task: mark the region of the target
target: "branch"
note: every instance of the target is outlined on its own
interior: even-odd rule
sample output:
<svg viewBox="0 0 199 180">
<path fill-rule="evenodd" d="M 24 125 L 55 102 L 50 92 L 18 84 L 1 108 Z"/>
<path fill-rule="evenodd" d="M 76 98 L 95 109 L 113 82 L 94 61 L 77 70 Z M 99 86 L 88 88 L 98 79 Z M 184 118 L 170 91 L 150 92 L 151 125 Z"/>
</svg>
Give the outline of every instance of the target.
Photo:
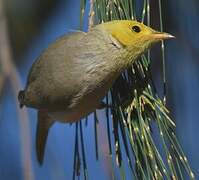
<svg viewBox="0 0 199 180">
<path fill-rule="evenodd" d="M 90 6 L 89 19 L 89 30 L 93 27 L 94 23 L 94 20 L 93 20 L 95 12 L 94 11 L 94 0 L 90 0 Z"/>
<path fill-rule="evenodd" d="M 4 13 L 3 4 L 3 0 L 0 0 L 0 52 L 0 63 L 2 68 L 2 72 L 4 76 L 4 77 L 9 79 L 13 90 L 16 102 L 18 102 L 17 97 L 21 86 L 21 82 L 16 68 L 13 62 L 12 52 L 11 49 L 9 41 L 7 25 L 7 21 L 6 17 Z M 18 113 L 21 132 L 22 153 L 23 162 L 23 166 L 24 170 L 23 171 L 24 175 L 24 179 L 29 180 L 33 179 L 32 167 L 31 160 L 31 149 L 30 128 L 27 110 L 24 109 L 22 110 L 19 109 L 18 103 L 16 104 Z"/>
</svg>

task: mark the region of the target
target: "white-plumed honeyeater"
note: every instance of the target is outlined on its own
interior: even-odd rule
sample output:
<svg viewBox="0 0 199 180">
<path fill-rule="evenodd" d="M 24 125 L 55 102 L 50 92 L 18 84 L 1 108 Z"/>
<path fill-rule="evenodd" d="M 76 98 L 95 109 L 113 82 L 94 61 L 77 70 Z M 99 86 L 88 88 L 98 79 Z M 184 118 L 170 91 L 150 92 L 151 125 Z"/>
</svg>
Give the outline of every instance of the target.
<svg viewBox="0 0 199 180">
<path fill-rule="evenodd" d="M 37 157 L 40 164 L 42 164 L 44 155 L 45 147 L 49 129 L 55 121 L 64 122 L 76 122 L 98 108 L 103 108 L 102 100 L 105 95 L 118 76 L 136 60 L 142 54 L 151 47 L 151 45 L 165 39 L 173 38 L 173 36 L 169 34 L 155 31 L 141 23 L 135 21 L 121 20 L 116 20 L 94 26 L 89 32 L 75 32 L 61 37 L 50 45 L 33 64 L 29 74 L 25 90 L 19 92 L 19 100 L 21 107 L 24 105 L 38 110 L 38 119 L 36 143 Z"/>
</svg>

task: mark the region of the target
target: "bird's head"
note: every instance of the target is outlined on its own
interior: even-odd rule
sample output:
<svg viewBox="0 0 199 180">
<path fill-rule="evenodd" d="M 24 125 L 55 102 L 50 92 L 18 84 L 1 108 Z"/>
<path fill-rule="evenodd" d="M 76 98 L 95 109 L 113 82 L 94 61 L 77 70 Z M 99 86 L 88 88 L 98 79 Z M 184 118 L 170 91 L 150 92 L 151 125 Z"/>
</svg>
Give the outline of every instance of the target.
<svg viewBox="0 0 199 180">
<path fill-rule="evenodd" d="M 167 39 L 174 38 L 174 36 L 170 35 L 171 34 L 156 31 L 149 27 L 143 24 L 136 21 L 126 20 L 114 20 L 116 21 L 112 21 L 105 23 L 104 22 L 101 26 L 118 42 L 126 49 L 130 52 L 132 57 L 136 58 L 150 48 L 151 45 L 159 41 Z"/>
</svg>

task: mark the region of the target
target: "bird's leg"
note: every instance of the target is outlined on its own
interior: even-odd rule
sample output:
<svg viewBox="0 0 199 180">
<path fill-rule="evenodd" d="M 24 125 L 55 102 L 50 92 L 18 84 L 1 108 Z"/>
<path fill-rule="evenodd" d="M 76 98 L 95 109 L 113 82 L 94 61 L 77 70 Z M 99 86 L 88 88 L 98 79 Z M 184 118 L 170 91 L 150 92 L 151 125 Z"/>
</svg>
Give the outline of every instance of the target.
<svg viewBox="0 0 199 180">
<path fill-rule="evenodd" d="M 114 106 L 110 104 L 106 104 L 105 102 L 101 101 L 97 108 L 97 109 L 101 109 L 108 108 L 113 109 L 114 107 Z M 121 106 L 123 108 L 129 107 L 127 106 L 131 103 L 130 102 L 129 100 L 122 100 L 122 102 L 118 102 L 120 103 L 116 105 L 119 106 Z"/>
<path fill-rule="evenodd" d="M 112 105 L 104 103 L 102 100 L 97 108 L 98 109 L 111 108 L 112 108 Z"/>
<path fill-rule="evenodd" d="M 40 109 L 38 110 L 44 113 L 47 113 L 49 111 L 46 109 Z"/>
</svg>

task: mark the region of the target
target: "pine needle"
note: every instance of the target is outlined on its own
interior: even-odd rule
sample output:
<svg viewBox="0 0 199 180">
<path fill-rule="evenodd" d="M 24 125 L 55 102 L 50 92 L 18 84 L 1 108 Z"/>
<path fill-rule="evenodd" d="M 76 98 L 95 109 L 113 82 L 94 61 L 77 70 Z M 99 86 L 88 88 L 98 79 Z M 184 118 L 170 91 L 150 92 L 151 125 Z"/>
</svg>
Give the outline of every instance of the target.
<svg viewBox="0 0 199 180">
<path fill-rule="evenodd" d="M 117 167 L 120 173 L 120 178 L 125 180 L 128 169 L 132 172 L 132 178 L 137 179 L 149 180 L 152 179 L 183 179 L 183 176 L 186 172 L 191 179 L 195 179 L 194 175 L 190 167 L 187 159 L 181 147 L 175 134 L 175 124 L 169 116 L 169 112 L 166 106 L 166 92 L 165 55 L 164 44 L 163 41 L 161 46 L 162 58 L 163 89 L 164 95 L 162 99 L 159 97 L 151 75 L 150 66 L 151 57 L 150 56 L 150 51 L 148 51 L 147 56 L 144 55 L 119 77 L 110 91 L 110 97 L 108 94 L 105 101 L 108 105 L 111 101 L 112 107 L 110 112 L 108 107 L 106 110 L 107 126 L 107 133 L 109 148 L 109 153 L 112 155 L 112 149 L 114 149 L 115 156 L 111 156 L 118 166 Z M 116 19 L 137 19 L 136 12 L 136 1 L 132 0 L 92 0 L 92 9 L 95 20 L 95 22 L 100 23 Z M 143 6 L 140 20 L 150 26 L 151 17 L 150 16 L 150 0 L 143 0 Z M 78 148 L 78 123 L 76 126 L 76 137 L 74 161 L 74 174 L 80 170 L 80 154 Z M 94 114 L 94 120 L 96 159 L 98 159 L 97 123 L 98 123 L 96 112 Z M 157 131 L 158 129 L 161 146 L 165 149 L 163 153 L 161 153 L 153 136 L 153 131 Z M 163 18 L 161 6 L 161 0 L 158 0 L 157 4 L 159 8 L 160 26 L 160 31 L 163 31 Z M 81 142 L 82 148 L 84 170 L 87 174 L 87 168 L 85 160 L 84 144 Z M 81 3 L 81 12 L 84 12 L 86 1 L 82 0 Z M 80 127 L 81 141 L 83 141 L 82 126 L 80 122 Z M 112 134 L 109 127 L 113 127 L 113 132 Z M 129 168 L 124 168 L 126 162 Z M 85 180 L 88 176 L 84 174 Z M 114 142 L 112 142 L 112 137 L 113 136 Z M 157 129 L 152 125 L 156 125 Z"/>
</svg>

